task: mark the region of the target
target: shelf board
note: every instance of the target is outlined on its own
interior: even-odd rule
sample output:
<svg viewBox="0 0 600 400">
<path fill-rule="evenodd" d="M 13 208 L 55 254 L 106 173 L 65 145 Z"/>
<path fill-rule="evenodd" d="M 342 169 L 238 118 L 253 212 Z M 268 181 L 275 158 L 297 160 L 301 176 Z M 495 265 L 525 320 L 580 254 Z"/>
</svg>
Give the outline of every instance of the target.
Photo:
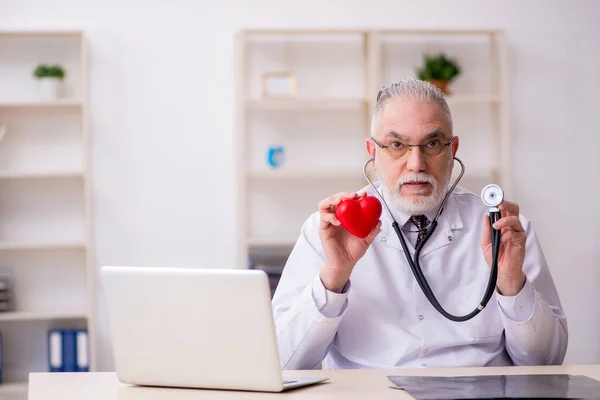
<svg viewBox="0 0 600 400">
<path fill-rule="evenodd" d="M 361 171 L 352 172 L 346 171 L 341 172 L 309 171 L 298 171 L 276 170 L 267 170 L 263 171 L 259 171 L 249 172 L 248 178 L 252 180 L 303 180 L 307 179 L 314 180 L 329 180 L 342 179 L 346 180 L 357 179 L 364 179 Z"/>
<path fill-rule="evenodd" d="M 2 29 L 0 32 L 0 37 L 79 37 L 83 35 L 83 31 L 79 30 L 10 30 Z"/>
<path fill-rule="evenodd" d="M 21 394 L 27 392 L 28 388 L 28 382 L 7 382 L 0 384 L 0 395 L 15 394 Z"/>
<path fill-rule="evenodd" d="M 333 98 L 309 99 L 301 99 L 291 98 L 289 99 L 255 99 L 246 101 L 247 107 L 251 109 L 270 110 L 307 110 L 330 109 L 349 109 L 347 110 L 359 109 L 367 103 L 364 99 L 356 98 L 341 98 L 337 99 Z"/>
<path fill-rule="evenodd" d="M 363 99 L 292 99 L 255 99 L 246 101 L 246 105 L 249 109 L 264 110 L 308 110 L 331 109 L 345 109 L 349 110 L 360 109 L 366 105 L 367 101 Z M 446 100 L 450 105 L 455 104 L 494 104 L 501 102 L 501 97 L 497 95 L 476 95 L 478 94 L 466 95 L 450 95 L 446 96 Z"/>
<path fill-rule="evenodd" d="M 81 172 L 18 172 L 0 171 L 0 180 L 5 179 L 54 179 L 77 178 L 81 178 L 85 175 Z"/>
<path fill-rule="evenodd" d="M 247 239 L 248 246 L 253 247 L 290 247 L 294 246 L 297 240 L 297 237 L 252 237 Z"/>
<path fill-rule="evenodd" d="M 85 243 L 81 242 L 35 242 L 13 241 L 0 241 L 0 251 L 5 250 L 62 250 L 81 249 L 85 249 L 86 247 Z"/>
<path fill-rule="evenodd" d="M 488 103 L 490 104 L 499 103 L 501 99 L 499 95 L 447 95 L 446 100 L 449 105 L 456 104 L 484 104 Z"/>
<path fill-rule="evenodd" d="M 36 100 L 28 101 L 0 101 L 0 108 L 49 108 L 72 107 L 80 107 L 84 104 L 78 100 L 68 100 L 64 100 L 46 101 L 34 101 Z"/>
<path fill-rule="evenodd" d="M 81 312 L 62 312 L 40 311 L 14 311 L 12 312 L 0 312 L 0 322 L 7 321 L 25 321 L 48 320 L 82 319 L 86 319 L 88 314 Z"/>
</svg>

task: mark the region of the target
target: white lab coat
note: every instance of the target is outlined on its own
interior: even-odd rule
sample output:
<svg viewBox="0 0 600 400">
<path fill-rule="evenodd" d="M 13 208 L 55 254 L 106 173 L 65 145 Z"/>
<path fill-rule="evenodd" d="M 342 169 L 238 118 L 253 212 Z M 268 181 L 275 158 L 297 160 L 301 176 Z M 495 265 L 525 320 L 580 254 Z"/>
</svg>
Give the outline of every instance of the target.
<svg viewBox="0 0 600 400">
<path fill-rule="evenodd" d="M 568 339 L 567 323 L 556 289 L 541 248 L 531 223 L 521 215 L 521 222 L 527 233 L 527 241 L 524 268 L 527 279 L 525 287 L 514 297 L 502 296 L 496 291 L 485 309 L 470 321 L 453 322 L 440 315 L 428 301 L 415 280 L 386 211 L 382 215 L 382 229 L 364 256 L 356 265 L 342 294 L 326 291 L 318 276 L 324 260 L 319 234 L 319 216 L 316 212 L 305 221 L 296 244 L 288 259 L 272 302 L 282 369 L 311 369 L 320 366 L 327 369 L 410 367 L 441 367 L 561 364 L 564 358 Z M 489 270 L 480 248 L 483 215 L 489 212 L 478 196 L 457 186 L 438 222 L 438 227 L 422 250 L 420 258 L 422 269 L 441 306 L 454 315 L 470 313 L 481 301 L 489 278 Z M 394 212 L 394 216 L 402 227 L 409 216 Z M 406 243 L 414 255 L 414 237 Z M 367 194 L 373 194 L 371 187 L 366 187 Z"/>
</svg>

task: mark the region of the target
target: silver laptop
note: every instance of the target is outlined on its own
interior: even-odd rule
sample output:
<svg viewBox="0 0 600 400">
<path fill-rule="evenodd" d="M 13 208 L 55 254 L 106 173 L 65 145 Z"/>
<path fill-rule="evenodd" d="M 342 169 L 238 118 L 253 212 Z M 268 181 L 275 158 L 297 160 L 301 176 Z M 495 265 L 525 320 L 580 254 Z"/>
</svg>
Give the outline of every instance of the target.
<svg viewBox="0 0 600 400">
<path fill-rule="evenodd" d="M 109 325 L 116 372 L 121 382 L 134 385 L 277 392 L 323 382 L 328 378 L 297 378 L 283 380 L 272 312 L 268 276 L 262 270 L 230 269 L 202 269 L 159 267 L 106 266 L 99 271 L 107 304 Z"/>
</svg>

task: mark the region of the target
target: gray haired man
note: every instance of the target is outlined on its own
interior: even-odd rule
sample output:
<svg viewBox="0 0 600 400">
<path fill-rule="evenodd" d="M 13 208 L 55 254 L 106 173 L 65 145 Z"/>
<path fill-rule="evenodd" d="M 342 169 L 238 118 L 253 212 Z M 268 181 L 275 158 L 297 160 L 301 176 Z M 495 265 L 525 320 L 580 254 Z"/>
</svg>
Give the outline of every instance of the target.
<svg viewBox="0 0 600 400">
<path fill-rule="evenodd" d="M 493 226 L 501 232 L 497 284 L 491 300 L 477 316 L 464 322 L 455 322 L 444 317 L 430 304 L 413 275 L 398 237 L 386 213 L 365 239 L 352 235 L 342 227 L 334 211 L 343 199 L 374 195 L 373 189 L 368 186 L 360 190 L 334 194 L 319 203 L 318 211 L 308 217 L 286 265 L 272 302 L 282 369 L 311 369 L 321 365 L 327 369 L 360 368 L 489 366 L 559 364 L 563 362 L 568 342 L 567 321 L 543 252 L 531 222 L 521 215 L 517 204 L 505 200 L 500 207 L 502 218 Z M 406 239 L 410 257 L 434 217 L 449 187 L 460 138 L 453 135 L 452 116 L 442 93 L 430 84 L 414 79 L 407 79 L 380 90 L 372 121 L 371 137 L 366 140 L 367 153 L 373 158 L 378 181 L 375 185 L 383 196 Z M 420 255 L 421 268 L 439 303 L 451 314 L 464 315 L 477 307 L 488 283 L 492 256 L 491 232 L 487 209 L 478 196 L 457 185 L 449 197 L 435 231 L 423 246 Z"/>
</svg>

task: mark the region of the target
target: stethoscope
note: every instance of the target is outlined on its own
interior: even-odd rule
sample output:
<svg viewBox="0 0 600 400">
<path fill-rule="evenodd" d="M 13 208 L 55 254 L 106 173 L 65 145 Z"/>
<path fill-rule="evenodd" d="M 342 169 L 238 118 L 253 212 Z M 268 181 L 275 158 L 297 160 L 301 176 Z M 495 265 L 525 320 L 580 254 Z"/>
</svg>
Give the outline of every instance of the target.
<svg viewBox="0 0 600 400">
<path fill-rule="evenodd" d="M 455 157 L 453 158 L 461 164 L 461 173 L 447 192 L 433 220 L 428 227 L 423 228 L 428 230 L 426 234 L 415 250 L 414 260 L 411 256 L 400 228 L 384 199 L 366 173 L 367 165 L 375 159 L 373 157 L 364 164 L 363 173 L 366 179 L 374 190 L 377 196 L 383 205 L 392 223 L 392 225 L 399 239 L 413 274 L 424 294 L 435 309 L 446 318 L 453 321 L 460 322 L 466 321 L 471 319 L 484 309 L 492 296 L 496 285 L 497 277 L 497 273 L 498 255 L 500 243 L 500 231 L 491 227 L 492 243 L 492 265 L 489 279 L 486 291 L 480 304 L 471 312 L 465 315 L 457 316 L 448 313 L 439 303 L 427 281 L 421 269 L 419 261 L 419 256 L 422 249 L 437 227 L 438 219 L 441 214 L 450 195 L 462 177 L 465 171 L 465 167 L 462 161 Z M 484 187 L 481 194 L 482 201 L 489 209 L 489 216 L 490 224 L 495 223 L 501 216 L 498 206 L 503 202 L 504 194 L 502 190 L 498 185 L 491 184 Z M 410 232 L 420 232 L 420 230 Z"/>
</svg>

